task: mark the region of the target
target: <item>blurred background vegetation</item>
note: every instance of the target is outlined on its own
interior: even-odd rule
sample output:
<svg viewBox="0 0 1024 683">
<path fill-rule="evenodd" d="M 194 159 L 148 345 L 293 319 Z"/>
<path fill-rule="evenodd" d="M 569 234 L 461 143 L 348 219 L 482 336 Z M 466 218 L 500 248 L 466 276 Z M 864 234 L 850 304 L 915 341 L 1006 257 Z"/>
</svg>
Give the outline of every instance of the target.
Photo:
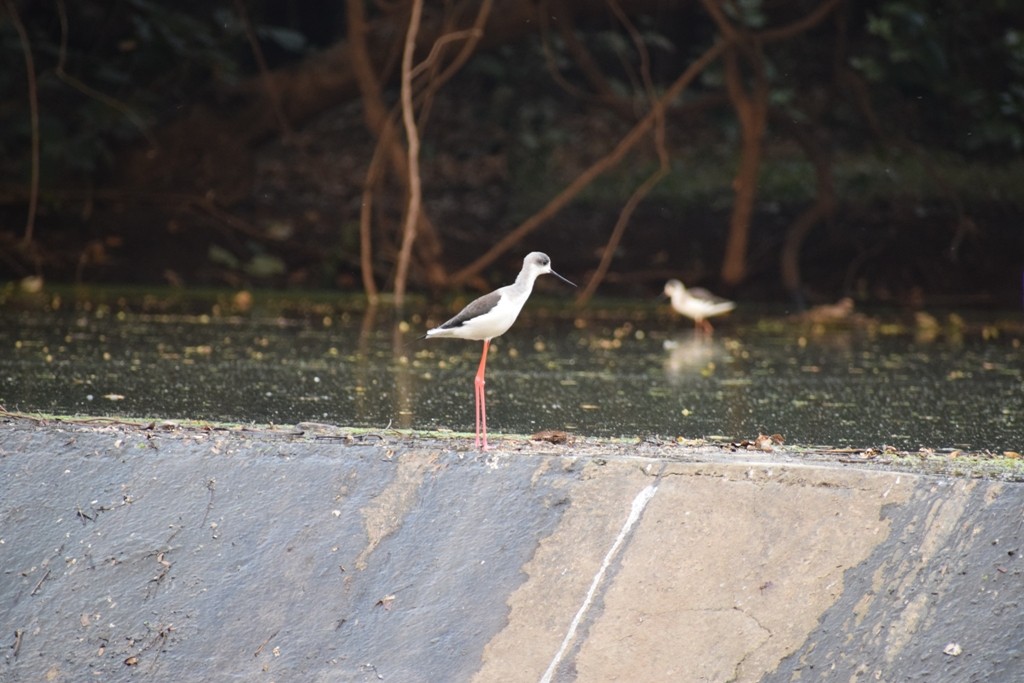
<svg viewBox="0 0 1024 683">
<path fill-rule="evenodd" d="M 862 2 L 818 0 L 449 2 L 423 5 L 415 61 L 427 64 L 415 80 L 423 202 L 408 276 L 411 289 L 491 286 L 517 271 L 525 251 L 551 252 L 558 270 L 605 294 L 650 296 L 670 276 L 746 298 L 828 301 L 848 294 L 866 302 L 1020 306 L 1024 259 L 1024 12 L 1019 1 L 881 0 Z M 409 169 L 387 150 L 406 149 L 399 112 L 401 54 L 414 0 L 324 3 L 307 0 L 48 0 L 0 0 L 0 247 L 2 280 L 355 290 L 394 287 L 409 193 Z M 634 144 L 556 207 L 549 203 L 625 140 L 678 78 L 717 45 L 724 45 Z"/>
</svg>

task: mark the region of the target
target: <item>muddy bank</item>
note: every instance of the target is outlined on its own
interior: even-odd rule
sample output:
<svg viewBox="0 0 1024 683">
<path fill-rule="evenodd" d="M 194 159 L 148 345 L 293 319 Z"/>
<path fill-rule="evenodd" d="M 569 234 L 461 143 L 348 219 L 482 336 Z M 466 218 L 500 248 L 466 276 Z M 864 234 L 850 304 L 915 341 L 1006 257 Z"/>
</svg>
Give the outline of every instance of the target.
<svg viewBox="0 0 1024 683">
<path fill-rule="evenodd" d="M 18 681 L 241 679 L 245 680 L 390 681 L 812 680 L 825 676 L 887 680 L 1010 680 L 1024 663 L 1024 637 L 1019 632 L 1024 486 L 985 478 L 953 478 L 865 467 L 781 448 L 766 452 L 678 444 L 586 443 L 559 445 L 507 438 L 490 454 L 473 453 L 457 442 L 308 428 L 238 429 L 51 424 L 8 418 L 0 429 L 0 598 L 5 629 L 0 679 Z"/>
</svg>

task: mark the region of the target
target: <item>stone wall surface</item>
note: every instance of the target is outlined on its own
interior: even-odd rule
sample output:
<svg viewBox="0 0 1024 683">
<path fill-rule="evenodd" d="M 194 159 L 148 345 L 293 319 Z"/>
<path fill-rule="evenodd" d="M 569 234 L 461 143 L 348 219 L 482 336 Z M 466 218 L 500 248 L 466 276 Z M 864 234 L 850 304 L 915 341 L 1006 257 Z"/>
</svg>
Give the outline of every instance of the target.
<svg viewBox="0 0 1024 683">
<path fill-rule="evenodd" d="M 526 442 L 480 454 L 425 439 L 322 437 L 286 430 L 154 429 L 15 424 L 0 431 L 0 681 L 480 681 L 1014 681 L 1024 672 L 1023 581 L 1024 485 L 981 479 L 960 479 L 805 462 L 785 452 L 714 457 L 680 448 L 663 458 L 626 445 L 604 454 Z"/>
</svg>

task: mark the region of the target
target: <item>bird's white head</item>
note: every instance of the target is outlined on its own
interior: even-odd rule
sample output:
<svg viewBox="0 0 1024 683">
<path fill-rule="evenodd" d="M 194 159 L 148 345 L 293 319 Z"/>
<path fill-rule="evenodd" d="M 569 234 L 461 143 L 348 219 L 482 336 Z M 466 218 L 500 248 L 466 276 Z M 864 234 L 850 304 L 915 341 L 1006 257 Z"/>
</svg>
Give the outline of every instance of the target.
<svg viewBox="0 0 1024 683">
<path fill-rule="evenodd" d="M 549 256 L 541 252 L 531 252 L 525 257 L 524 262 L 523 269 L 534 272 L 538 275 L 551 272 L 551 261 Z"/>
<path fill-rule="evenodd" d="M 576 285 L 559 274 L 552 269 L 550 257 L 544 253 L 540 252 L 531 252 L 525 257 L 522 269 L 517 280 L 524 279 L 531 282 L 540 275 L 545 274 L 551 274 L 571 285 L 576 287 Z"/>
<path fill-rule="evenodd" d="M 685 293 L 685 287 L 681 281 L 677 279 L 669 279 L 664 286 L 664 295 L 670 297 Z"/>
</svg>

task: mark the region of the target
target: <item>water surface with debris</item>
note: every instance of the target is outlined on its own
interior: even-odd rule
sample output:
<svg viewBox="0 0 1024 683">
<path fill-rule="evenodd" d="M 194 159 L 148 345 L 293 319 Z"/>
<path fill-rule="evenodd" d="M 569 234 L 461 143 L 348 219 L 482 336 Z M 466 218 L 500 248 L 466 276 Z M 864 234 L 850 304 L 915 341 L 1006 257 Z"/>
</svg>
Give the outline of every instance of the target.
<svg viewBox="0 0 1024 683">
<path fill-rule="evenodd" d="M 535 296 L 511 330 L 493 343 L 487 374 L 488 425 L 493 434 L 562 430 L 582 436 L 738 440 L 779 433 L 788 443 L 812 446 L 1020 452 L 1024 447 L 1024 324 L 1019 313 L 865 311 L 835 323 L 809 323 L 781 309 L 745 306 L 717 323 L 709 338 L 657 303 L 599 302 L 577 311 Z M 0 402 L 7 410 L 51 414 L 289 424 L 307 421 L 377 429 L 396 428 L 473 431 L 473 383 L 482 343 L 448 339 L 421 340 L 422 333 L 459 309 L 460 300 L 443 309 L 416 304 L 414 312 L 347 310 L 335 300 L 266 304 L 258 293 L 253 300 L 222 295 L 206 303 L 181 303 L 172 294 L 140 299 L 108 296 L 105 302 L 65 296 L 39 306 L 5 305 L 0 312 Z"/>
</svg>

